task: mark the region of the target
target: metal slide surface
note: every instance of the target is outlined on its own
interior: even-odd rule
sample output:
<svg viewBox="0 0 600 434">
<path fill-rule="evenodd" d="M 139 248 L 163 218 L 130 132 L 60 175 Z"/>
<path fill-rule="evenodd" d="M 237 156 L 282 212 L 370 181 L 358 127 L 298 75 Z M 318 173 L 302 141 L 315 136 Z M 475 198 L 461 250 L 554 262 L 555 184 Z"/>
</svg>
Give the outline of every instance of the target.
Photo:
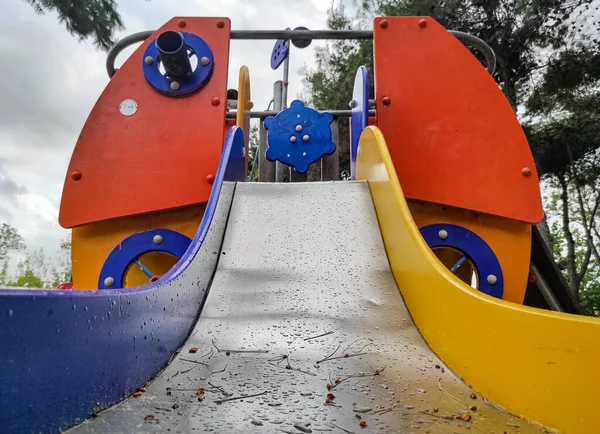
<svg viewBox="0 0 600 434">
<path fill-rule="evenodd" d="M 413 324 L 390 269 L 367 182 L 336 183 L 268 184 L 237 184 L 218 267 L 203 310 L 190 338 L 167 368 L 149 384 L 142 396 L 129 398 L 68 432 L 74 433 L 201 432 L 285 432 L 289 433 L 350 432 L 538 432 L 537 428 L 491 406 L 482 399 L 470 399 L 471 390 L 434 355 Z"/>
</svg>

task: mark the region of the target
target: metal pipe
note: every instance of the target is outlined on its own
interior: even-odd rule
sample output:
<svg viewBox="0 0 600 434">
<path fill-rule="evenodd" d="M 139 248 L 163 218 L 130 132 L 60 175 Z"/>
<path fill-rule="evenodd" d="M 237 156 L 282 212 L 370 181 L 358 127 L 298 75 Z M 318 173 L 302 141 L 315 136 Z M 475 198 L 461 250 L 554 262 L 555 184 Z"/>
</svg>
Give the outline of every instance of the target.
<svg viewBox="0 0 600 434">
<path fill-rule="evenodd" d="M 145 31 L 133 34 L 125 37 L 116 43 L 110 50 L 107 56 L 106 62 L 106 66 L 107 72 L 110 78 L 117 72 L 114 65 L 116 58 L 125 48 L 138 42 L 142 42 L 155 32 L 153 31 Z"/>
<path fill-rule="evenodd" d="M 255 111 L 250 113 L 250 117 L 253 118 L 263 119 L 268 117 L 277 115 L 280 111 Z M 322 113 L 326 112 L 332 114 L 334 118 L 345 117 L 350 117 L 353 111 L 350 110 L 318 110 Z M 236 118 L 236 112 L 232 111 L 226 113 L 226 118 Z M 369 110 L 369 116 L 374 116 L 377 112 L 374 110 Z"/>
<path fill-rule="evenodd" d="M 159 57 L 164 67 L 167 76 L 173 78 L 184 78 L 192 74 L 192 69 L 184 39 L 181 33 L 174 31 L 166 31 L 157 36 L 155 43 Z"/>
<path fill-rule="evenodd" d="M 230 39 L 265 40 L 277 40 L 275 39 L 288 40 L 292 39 L 319 40 L 323 39 L 338 40 L 344 39 L 353 40 L 368 40 L 373 39 L 373 32 L 370 30 L 261 30 L 257 31 L 253 30 L 234 30 L 230 32 Z"/>
<path fill-rule="evenodd" d="M 545 300 L 550 308 L 555 311 L 564 312 L 564 310 L 553 293 L 546 281 L 535 265 L 531 264 L 531 269 L 535 275 L 538 279 L 536 285 Z"/>
<path fill-rule="evenodd" d="M 286 40 L 295 39 L 324 39 L 337 40 L 342 39 L 369 40 L 373 39 L 373 32 L 370 30 L 291 30 L 259 31 L 238 30 L 230 32 L 230 39 L 282 39 Z M 142 42 L 156 31 L 152 30 L 137 33 L 126 37 L 116 43 L 110 51 L 107 57 L 106 66 L 109 77 L 111 77 L 115 74 L 116 70 L 114 66 L 114 62 L 119 53 L 125 48 L 137 42 Z M 470 34 L 458 31 L 449 30 L 450 33 L 463 42 L 468 42 L 478 47 L 486 58 L 487 68 L 491 75 L 495 71 L 496 61 L 496 57 L 494 51 L 482 40 Z"/>
<path fill-rule="evenodd" d="M 479 38 L 473 35 L 459 31 L 448 31 L 463 43 L 467 42 L 477 47 L 486 59 L 486 68 L 491 75 L 495 72 L 496 64 L 496 58 L 495 53 L 489 45 Z"/>
<path fill-rule="evenodd" d="M 273 97 L 274 103 L 273 105 L 274 113 L 279 113 L 283 108 L 283 101 L 282 97 L 283 93 L 283 81 L 279 80 L 274 82 L 273 93 Z M 275 182 L 284 182 L 286 166 L 285 166 L 279 161 L 275 161 Z"/>
<path fill-rule="evenodd" d="M 282 109 L 287 108 L 287 99 L 289 79 L 289 72 L 290 48 L 291 48 L 289 40 L 284 42 L 288 48 L 288 55 L 284 61 L 283 70 L 283 78 L 282 101 Z"/>
</svg>

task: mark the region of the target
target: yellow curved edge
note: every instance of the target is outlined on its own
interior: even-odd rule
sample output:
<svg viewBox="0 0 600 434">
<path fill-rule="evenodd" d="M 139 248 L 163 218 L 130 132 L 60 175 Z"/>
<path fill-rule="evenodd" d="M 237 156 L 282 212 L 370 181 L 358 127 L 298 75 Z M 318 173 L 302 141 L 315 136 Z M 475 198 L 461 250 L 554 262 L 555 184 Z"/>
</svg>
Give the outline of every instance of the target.
<svg viewBox="0 0 600 434">
<path fill-rule="evenodd" d="M 600 319 L 559 313 L 522 306 L 488 296 L 472 289 L 449 272 L 435 256 L 421 236 L 408 208 L 382 133 L 375 127 L 367 127 L 361 135 L 357 160 L 357 179 L 368 180 L 390 264 L 403 297 L 417 327 L 434 352 L 455 372 L 492 402 L 516 415 L 550 428 L 572 433 L 598 432 L 596 394 L 600 387 Z M 501 433 L 507 427 L 498 427 Z"/>
<path fill-rule="evenodd" d="M 248 66 L 241 66 L 239 73 L 237 110 L 236 121 L 236 125 L 242 128 L 244 136 L 244 153 L 246 161 L 245 168 L 246 166 L 245 180 L 247 175 L 249 141 L 250 129 L 250 110 L 252 107 L 250 87 L 250 78 Z"/>
<path fill-rule="evenodd" d="M 205 211 L 206 202 L 176 209 L 159 211 L 152 213 L 125 217 L 97 222 L 73 228 L 71 256 L 74 288 L 84 290 L 98 289 L 98 281 L 101 270 L 109 254 L 124 239 L 136 233 L 151 229 L 162 228 L 176 231 L 192 239 L 195 235 Z M 148 283 L 148 278 L 142 272 L 127 275 L 128 282 L 127 287 L 137 286 Z M 172 261 L 168 260 L 166 265 L 158 265 L 153 259 L 160 259 L 162 263 L 164 258 L 155 258 L 150 257 L 145 260 L 150 260 L 147 265 L 154 272 L 160 274 L 166 267 L 170 268 Z"/>
</svg>

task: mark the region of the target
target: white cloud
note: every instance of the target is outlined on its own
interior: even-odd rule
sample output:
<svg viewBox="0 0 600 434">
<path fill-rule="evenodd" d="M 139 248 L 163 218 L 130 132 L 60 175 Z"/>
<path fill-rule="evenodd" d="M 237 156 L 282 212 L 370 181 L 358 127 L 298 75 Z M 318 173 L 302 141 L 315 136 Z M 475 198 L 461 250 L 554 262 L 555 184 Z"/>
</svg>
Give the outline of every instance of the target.
<svg viewBox="0 0 600 434">
<path fill-rule="evenodd" d="M 57 218 L 64 179 L 73 148 L 89 113 L 109 80 L 105 70 L 106 53 L 97 50 L 91 41 L 80 42 L 77 37 L 70 35 L 54 14 L 37 15 L 26 1 L 0 0 L 0 57 L 3 67 L 3 79 L 0 83 L 0 197 L 0 219 L 16 226 L 30 247 L 54 251 L 67 232 L 58 225 Z M 327 3 L 320 0 L 299 0 L 294 2 L 270 0 L 259 1 L 223 0 L 216 2 L 197 0 L 164 1 L 156 0 L 121 0 L 119 10 L 127 28 L 119 37 L 143 30 L 156 29 L 174 16 L 218 16 L 231 18 L 233 29 L 279 29 L 303 26 L 313 29 L 325 28 Z M 253 101 L 257 110 L 265 109 L 271 98 L 273 81 L 281 79 L 282 70 L 272 71 L 268 63 L 274 41 L 231 41 L 228 82 L 231 87 L 237 87 L 238 73 L 241 64 L 250 68 Z M 298 70 L 303 64 L 313 64 L 314 48 L 318 43 L 314 43 L 306 50 L 292 49 L 290 72 L 289 102 L 302 92 L 302 82 Z M 121 63 L 130 50 L 118 58 Z"/>
</svg>

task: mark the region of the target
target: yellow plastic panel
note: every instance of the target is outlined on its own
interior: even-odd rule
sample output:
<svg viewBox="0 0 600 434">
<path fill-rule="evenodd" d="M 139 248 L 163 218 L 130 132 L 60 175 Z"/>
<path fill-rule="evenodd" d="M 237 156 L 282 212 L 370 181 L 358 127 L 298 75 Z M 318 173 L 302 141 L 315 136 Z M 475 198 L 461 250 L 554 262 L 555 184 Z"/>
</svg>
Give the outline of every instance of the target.
<svg viewBox="0 0 600 434">
<path fill-rule="evenodd" d="M 503 299 L 521 304 L 524 299 L 529 272 L 531 244 L 531 225 L 527 223 L 468 210 L 460 209 L 442 205 L 411 200 L 407 200 L 411 214 L 419 228 L 430 224 L 441 223 L 448 223 L 461 226 L 477 234 L 492 248 L 500 264 L 504 280 L 504 286 Z"/>
<path fill-rule="evenodd" d="M 121 241 L 133 234 L 150 229 L 161 228 L 169 229 L 185 235 L 191 239 L 195 236 L 204 213 L 205 207 L 204 203 L 177 209 L 98 222 L 73 228 L 72 237 L 72 257 L 73 283 L 75 289 L 97 289 L 100 272 L 108 255 Z M 134 286 L 142 281 L 148 283 L 148 277 L 136 279 L 135 271 L 131 276 L 127 286 Z M 152 263 L 152 272 L 160 272 L 165 267 L 156 267 L 156 264 Z"/>
<path fill-rule="evenodd" d="M 399 183 L 382 134 L 376 127 L 367 127 L 361 136 L 357 161 L 357 179 L 368 180 L 391 267 L 414 322 L 431 348 L 450 368 L 491 401 L 515 414 L 548 427 L 571 433 L 598 432 L 596 393 L 600 388 L 600 319 L 553 312 L 527 307 L 496 299 L 472 289 L 449 272 L 428 247 L 411 215 Z M 506 427 L 498 427 L 498 432 L 506 431 Z"/>
</svg>

